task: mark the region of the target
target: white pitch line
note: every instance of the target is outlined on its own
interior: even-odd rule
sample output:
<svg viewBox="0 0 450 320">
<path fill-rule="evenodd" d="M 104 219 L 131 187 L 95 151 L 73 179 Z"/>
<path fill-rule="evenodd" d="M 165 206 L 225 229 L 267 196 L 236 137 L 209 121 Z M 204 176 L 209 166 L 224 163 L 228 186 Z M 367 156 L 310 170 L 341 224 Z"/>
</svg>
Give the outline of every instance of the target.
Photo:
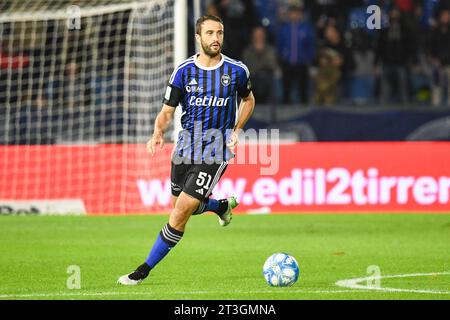
<svg viewBox="0 0 450 320">
<path fill-rule="evenodd" d="M 373 290 L 387 292 L 405 292 L 412 293 L 435 294 L 450 294 L 450 291 L 427 290 L 411 289 L 394 288 L 384 287 L 378 287 L 367 285 L 358 284 L 364 281 L 368 281 L 379 280 L 387 278 L 393 278 L 416 277 L 432 276 L 441 275 L 450 275 L 450 272 L 436 272 L 432 273 L 416 273 L 410 274 L 390 275 L 370 276 L 359 278 L 340 280 L 335 283 L 336 286 L 353 289 Z"/>
<path fill-rule="evenodd" d="M 0 299 L 17 298 L 33 298 L 58 297 L 91 296 L 104 296 L 127 295 L 154 295 L 158 293 L 152 292 L 131 292 L 121 291 L 119 292 L 73 292 L 68 293 L 66 292 L 57 293 L 15 294 L 0 294 Z M 352 290 L 317 290 L 297 289 L 293 290 L 281 291 L 277 292 L 278 288 L 271 291 L 267 290 L 253 291 L 238 291 L 226 292 L 228 294 L 255 294 L 259 293 L 263 294 L 268 293 L 301 293 L 324 294 L 349 293 L 355 292 Z M 175 292 L 170 294 L 181 295 L 188 295 L 215 294 L 219 294 L 223 295 L 225 292 L 204 291 L 188 291 L 184 292 Z"/>
<path fill-rule="evenodd" d="M 338 286 L 351 289 L 352 290 L 331 290 L 309 289 L 289 289 L 285 291 L 280 291 L 284 288 L 275 288 L 271 290 L 234 291 L 225 293 L 230 294 L 245 294 L 288 293 L 333 294 L 345 293 L 364 292 L 369 292 L 373 290 L 388 292 L 403 292 L 416 293 L 439 294 L 450 294 L 450 291 L 424 290 L 393 288 L 385 288 L 362 285 L 358 283 L 370 280 L 376 280 L 388 278 L 418 277 L 423 276 L 450 275 L 450 272 L 440 272 L 436 273 L 420 273 L 395 275 L 373 276 L 352 279 L 340 280 L 335 283 Z M 71 292 L 49 293 L 14 294 L 0 294 L 0 299 L 21 298 L 36 298 L 55 297 L 100 296 L 98 297 L 107 296 L 130 295 L 147 295 L 151 296 L 160 293 L 150 292 L 135 292 L 120 291 L 116 292 Z M 175 292 L 170 294 L 179 295 L 225 294 L 224 292 L 214 291 L 185 291 L 183 292 Z M 358 291 L 353 290 L 358 288 Z"/>
</svg>

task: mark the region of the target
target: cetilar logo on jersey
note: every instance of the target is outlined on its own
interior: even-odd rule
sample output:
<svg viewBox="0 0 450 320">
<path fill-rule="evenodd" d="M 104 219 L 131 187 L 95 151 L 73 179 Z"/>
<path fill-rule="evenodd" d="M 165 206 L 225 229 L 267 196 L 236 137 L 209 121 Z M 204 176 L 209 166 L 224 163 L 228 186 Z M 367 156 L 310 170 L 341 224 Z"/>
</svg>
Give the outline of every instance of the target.
<svg viewBox="0 0 450 320">
<path fill-rule="evenodd" d="M 219 107 L 227 105 L 228 101 L 229 101 L 230 97 L 225 98 L 221 98 L 214 96 L 205 96 L 201 97 L 191 96 L 189 100 L 189 104 L 191 105 L 209 107 L 213 106 L 217 106 Z"/>
<path fill-rule="evenodd" d="M 193 95 L 192 95 L 189 100 L 189 104 L 191 105 L 208 107 L 215 106 L 224 106 L 228 103 L 229 97 L 225 98 L 221 98 L 214 96 L 209 96 L 197 97 Z M 189 92 L 194 92 L 203 93 L 203 88 L 199 87 L 198 88 L 197 80 L 193 79 L 188 83 L 188 86 L 186 86 L 186 91 Z"/>
<path fill-rule="evenodd" d="M 186 92 L 191 93 L 191 92 L 196 93 L 196 92 L 201 93 L 203 92 L 203 88 L 198 86 L 198 84 L 196 80 L 195 79 L 191 79 L 187 86 L 185 88 Z"/>
</svg>

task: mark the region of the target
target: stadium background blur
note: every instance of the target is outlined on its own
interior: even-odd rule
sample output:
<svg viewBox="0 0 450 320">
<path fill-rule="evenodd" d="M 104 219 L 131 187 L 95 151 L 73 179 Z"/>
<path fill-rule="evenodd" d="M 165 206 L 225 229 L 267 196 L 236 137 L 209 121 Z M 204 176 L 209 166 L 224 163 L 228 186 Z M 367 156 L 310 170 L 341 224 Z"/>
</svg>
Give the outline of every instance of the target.
<svg viewBox="0 0 450 320">
<path fill-rule="evenodd" d="M 450 35 L 449 16 L 450 0 L 314 0 L 222 0 L 218 1 L 144 0 L 0 0 L 0 244 L 0 299 L 290 299 L 448 299 L 450 295 L 450 110 L 449 101 Z M 152 273 L 151 280 L 131 290 L 116 286 L 116 279 L 142 259 L 171 210 L 170 173 L 171 141 L 175 128 L 168 130 L 166 147 L 150 158 L 145 148 L 169 78 L 175 65 L 195 53 L 194 32 L 195 16 L 205 13 L 219 14 L 225 22 L 225 55 L 242 60 L 249 66 L 257 104 L 247 129 L 257 129 L 259 143 L 242 139 L 235 155 L 247 161 L 231 164 L 213 191 L 215 198 L 238 197 L 240 204 L 230 227 L 220 228 L 213 213 L 192 218 L 182 243 Z M 268 288 L 261 273 L 265 258 L 276 252 L 288 252 L 300 262 L 300 281 L 290 288 Z M 381 8 L 381 30 L 368 30 L 366 9 L 373 3 Z M 71 4 L 82 8 L 78 23 L 68 13 Z M 379 270 L 381 283 L 378 288 L 375 281 L 373 267 Z"/>
<path fill-rule="evenodd" d="M 303 1 L 205 1 L 206 12 L 222 16 L 229 36 L 226 40 L 226 51 L 230 56 L 239 58 L 249 65 L 253 72 L 256 93 L 259 102 L 293 103 L 307 105 L 331 105 L 342 104 L 359 106 L 370 104 L 404 106 L 412 106 L 426 102 L 435 107 L 449 105 L 448 100 L 440 98 L 436 92 L 439 66 L 448 67 L 447 46 L 438 40 L 448 39 L 448 32 L 441 32 L 449 23 L 449 1 L 405 0 L 381 1 L 353 0 L 349 1 Z M 382 11 L 381 33 L 366 27 L 366 10 L 369 5 L 378 5 Z M 289 37 L 295 31 L 305 34 L 297 42 Z M 292 85 L 295 97 L 289 90 L 290 83 L 300 81 L 304 84 Z M 296 76 L 288 71 L 296 68 L 301 72 Z M 191 45 L 190 54 L 195 51 Z M 273 93 L 273 97 L 264 93 Z"/>
</svg>

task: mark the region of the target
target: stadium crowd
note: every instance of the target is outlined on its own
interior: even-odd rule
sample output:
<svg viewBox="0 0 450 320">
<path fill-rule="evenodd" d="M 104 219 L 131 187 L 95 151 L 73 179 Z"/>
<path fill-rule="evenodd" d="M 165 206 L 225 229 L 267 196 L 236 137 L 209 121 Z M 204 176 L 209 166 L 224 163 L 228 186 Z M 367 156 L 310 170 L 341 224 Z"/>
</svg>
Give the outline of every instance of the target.
<svg viewBox="0 0 450 320">
<path fill-rule="evenodd" d="M 450 0 L 345 0 L 211 0 L 205 2 L 205 12 L 219 16 L 224 20 L 226 31 L 224 52 L 228 55 L 242 60 L 250 68 L 256 98 L 259 103 L 268 103 L 310 105 L 411 105 L 424 104 L 436 107 L 450 105 Z M 369 5 L 379 5 L 381 30 L 370 30 L 366 23 L 369 15 L 366 11 Z M 190 54 L 196 49 L 191 44 Z"/>
</svg>

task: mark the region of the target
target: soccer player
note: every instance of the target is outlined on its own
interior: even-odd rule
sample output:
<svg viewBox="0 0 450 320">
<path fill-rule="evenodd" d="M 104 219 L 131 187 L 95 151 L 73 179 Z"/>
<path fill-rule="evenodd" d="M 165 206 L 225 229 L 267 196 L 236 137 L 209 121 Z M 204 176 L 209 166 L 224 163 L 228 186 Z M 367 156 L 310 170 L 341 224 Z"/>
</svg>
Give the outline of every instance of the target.
<svg viewBox="0 0 450 320">
<path fill-rule="evenodd" d="M 251 87 L 248 68 L 241 62 L 230 58 L 221 53 L 224 39 L 224 27 L 221 19 L 211 15 L 205 15 L 196 22 L 196 40 L 200 45 L 200 52 L 181 63 L 172 73 L 163 101 L 163 106 L 155 121 L 154 134 L 147 144 L 147 150 L 152 156 L 164 143 L 164 132 L 168 129 L 176 107 L 181 103 L 182 109 L 181 125 L 183 129 L 179 135 L 177 145 L 172 157 L 171 180 L 172 202 L 174 207 L 170 214 L 168 223 L 163 227 L 156 240 L 146 261 L 133 272 L 119 278 L 118 283 L 125 285 L 136 285 L 143 281 L 155 267 L 182 238 L 187 222 L 192 215 L 209 211 L 216 212 L 220 225 L 225 226 L 231 222 L 232 211 L 238 204 L 235 197 L 218 200 L 210 198 L 213 189 L 227 168 L 228 160 L 234 156 L 231 151 L 238 142 L 238 135 L 253 112 L 255 102 Z M 241 98 L 238 115 L 236 120 L 237 95 Z"/>
</svg>

